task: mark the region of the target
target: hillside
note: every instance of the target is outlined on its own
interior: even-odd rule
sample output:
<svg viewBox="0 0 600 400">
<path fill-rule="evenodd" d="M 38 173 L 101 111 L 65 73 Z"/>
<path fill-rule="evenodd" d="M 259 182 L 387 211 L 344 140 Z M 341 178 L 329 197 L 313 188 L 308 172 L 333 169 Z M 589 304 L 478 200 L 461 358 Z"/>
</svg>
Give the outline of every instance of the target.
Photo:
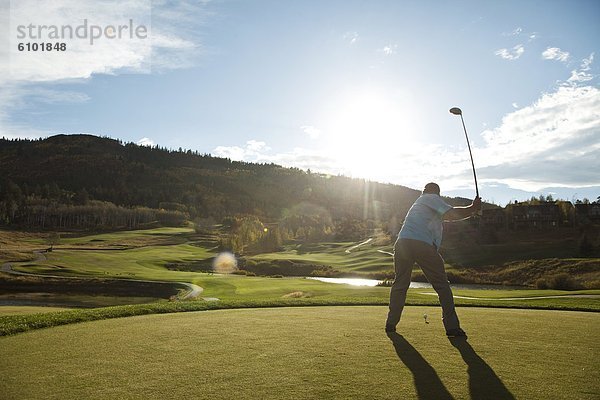
<svg viewBox="0 0 600 400">
<path fill-rule="evenodd" d="M 338 176 L 327 176 L 271 164 L 258 164 L 239 162 L 183 150 L 173 151 L 157 147 L 145 147 L 112 139 L 86 135 L 58 135 L 40 140 L 0 140 L 0 182 L 4 204 L 4 222 L 9 224 L 17 222 L 9 210 L 23 205 L 26 201 L 45 204 L 44 199 L 56 204 L 83 204 L 90 200 L 102 201 L 125 207 L 138 206 L 178 210 L 188 214 L 190 218 L 211 217 L 219 220 L 228 215 L 241 214 L 252 214 L 268 220 L 278 220 L 282 214 L 300 204 L 308 204 L 322 208 L 335 220 L 344 218 L 382 221 L 401 220 L 419 192 L 410 188 Z"/>
</svg>

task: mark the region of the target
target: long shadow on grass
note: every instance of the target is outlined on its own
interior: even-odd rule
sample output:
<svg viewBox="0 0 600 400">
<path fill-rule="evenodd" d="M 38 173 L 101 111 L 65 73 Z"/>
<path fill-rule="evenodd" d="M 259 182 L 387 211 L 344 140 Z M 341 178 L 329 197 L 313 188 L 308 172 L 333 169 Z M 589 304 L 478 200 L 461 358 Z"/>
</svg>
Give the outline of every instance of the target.
<svg viewBox="0 0 600 400">
<path fill-rule="evenodd" d="M 515 399 L 512 393 L 508 390 L 492 368 L 479 356 L 465 338 L 452 338 L 450 341 L 454 347 L 458 349 L 463 359 L 467 365 L 469 378 L 469 388 L 471 399 L 475 400 L 482 399 L 512 400 Z"/>
<path fill-rule="evenodd" d="M 441 381 L 435 370 L 408 341 L 396 332 L 387 334 L 392 342 L 399 358 L 410 370 L 413 375 L 414 382 L 419 399 L 445 400 L 453 398 Z"/>
</svg>

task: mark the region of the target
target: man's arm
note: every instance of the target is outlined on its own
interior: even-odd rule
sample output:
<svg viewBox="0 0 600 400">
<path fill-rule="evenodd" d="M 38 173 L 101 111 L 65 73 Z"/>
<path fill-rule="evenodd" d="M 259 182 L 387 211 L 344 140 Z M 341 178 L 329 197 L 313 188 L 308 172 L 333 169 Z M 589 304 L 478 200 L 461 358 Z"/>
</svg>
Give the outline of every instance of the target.
<svg viewBox="0 0 600 400">
<path fill-rule="evenodd" d="M 481 198 L 476 197 L 470 206 L 460 207 L 454 207 L 448 211 L 442 216 L 445 221 L 455 221 L 462 220 L 468 218 L 479 211 L 481 208 Z"/>
</svg>

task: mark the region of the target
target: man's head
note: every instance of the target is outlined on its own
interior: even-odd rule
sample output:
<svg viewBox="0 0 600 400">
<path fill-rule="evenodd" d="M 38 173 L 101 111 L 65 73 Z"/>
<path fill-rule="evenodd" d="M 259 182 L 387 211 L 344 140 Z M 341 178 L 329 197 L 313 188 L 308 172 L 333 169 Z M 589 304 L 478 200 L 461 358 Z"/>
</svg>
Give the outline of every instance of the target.
<svg viewBox="0 0 600 400">
<path fill-rule="evenodd" d="M 439 195 L 440 193 L 440 187 L 435 183 L 431 182 L 426 184 L 423 190 L 423 194 L 434 194 Z"/>
</svg>

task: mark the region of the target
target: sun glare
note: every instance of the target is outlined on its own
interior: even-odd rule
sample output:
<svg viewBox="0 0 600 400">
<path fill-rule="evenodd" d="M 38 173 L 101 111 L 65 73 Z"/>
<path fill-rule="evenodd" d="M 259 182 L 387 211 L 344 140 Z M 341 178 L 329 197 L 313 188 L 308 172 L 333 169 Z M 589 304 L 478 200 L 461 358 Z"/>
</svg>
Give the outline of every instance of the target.
<svg viewBox="0 0 600 400">
<path fill-rule="evenodd" d="M 385 167 L 389 168 L 395 161 L 401 147 L 405 147 L 410 144 L 412 132 L 407 116 L 407 107 L 397 101 L 393 101 L 382 92 L 370 90 L 363 90 L 346 95 L 334 104 L 332 111 L 328 116 L 329 122 L 324 133 L 326 151 L 339 165 L 343 172 L 353 176 L 377 179 L 385 178 Z"/>
</svg>

